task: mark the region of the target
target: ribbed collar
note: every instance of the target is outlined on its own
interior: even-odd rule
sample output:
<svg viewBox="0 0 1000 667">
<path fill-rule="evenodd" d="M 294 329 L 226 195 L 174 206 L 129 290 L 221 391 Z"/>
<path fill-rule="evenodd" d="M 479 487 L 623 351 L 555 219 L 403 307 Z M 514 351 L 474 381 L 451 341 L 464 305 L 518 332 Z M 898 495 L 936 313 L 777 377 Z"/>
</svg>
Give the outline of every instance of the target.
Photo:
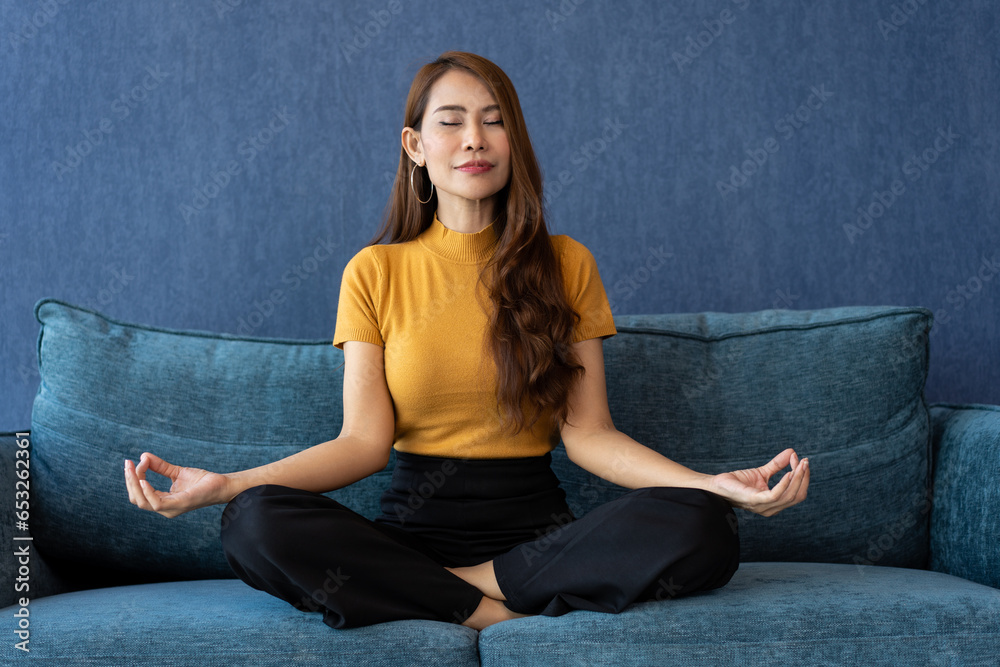
<svg viewBox="0 0 1000 667">
<path fill-rule="evenodd" d="M 461 233 L 447 228 L 438 219 L 436 213 L 430 226 L 418 236 L 417 240 L 432 252 L 453 261 L 461 263 L 478 263 L 489 259 L 494 251 L 497 239 L 497 234 L 492 223 L 477 233 Z"/>
</svg>

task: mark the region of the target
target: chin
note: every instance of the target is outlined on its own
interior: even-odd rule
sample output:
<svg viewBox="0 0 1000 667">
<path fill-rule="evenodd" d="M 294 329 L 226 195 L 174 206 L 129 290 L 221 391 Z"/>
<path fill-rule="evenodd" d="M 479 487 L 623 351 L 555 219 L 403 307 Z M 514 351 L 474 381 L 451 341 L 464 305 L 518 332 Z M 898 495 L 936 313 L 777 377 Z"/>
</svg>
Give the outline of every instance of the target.
<svg viewBox="0 0 1000 667">
<path fill-rule="evenodd" d="M 495 188 L 487 187 L 456 189 L 449 192 L 454 195 L 468 200 L 479 201 L 486 200 L 495 197 L 503 189 L 503 185 Z"/>
</svg>

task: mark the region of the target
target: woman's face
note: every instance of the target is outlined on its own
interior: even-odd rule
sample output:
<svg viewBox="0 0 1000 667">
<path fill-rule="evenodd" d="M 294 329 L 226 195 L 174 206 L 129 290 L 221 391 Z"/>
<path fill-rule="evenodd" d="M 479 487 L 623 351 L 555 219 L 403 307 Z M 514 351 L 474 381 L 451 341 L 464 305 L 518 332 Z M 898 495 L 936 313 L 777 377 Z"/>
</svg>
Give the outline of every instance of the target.
<svg viewBox="0 0 1000 667">
<path fill-rule="evenodd" d="M 477 201 L 487 199 L 498 193 L 508 182 L 511 174 L 509 145 L 498 105 L 489 90 L 476 76 L 461 70 L 449 70 L 432 85 L 419 133 L 408 127 L 403 130 L 403 143 L 414 162 L 426 164 L 430 181 L 435 185 L 440 203 L 451 197 Z"/>
</svg>

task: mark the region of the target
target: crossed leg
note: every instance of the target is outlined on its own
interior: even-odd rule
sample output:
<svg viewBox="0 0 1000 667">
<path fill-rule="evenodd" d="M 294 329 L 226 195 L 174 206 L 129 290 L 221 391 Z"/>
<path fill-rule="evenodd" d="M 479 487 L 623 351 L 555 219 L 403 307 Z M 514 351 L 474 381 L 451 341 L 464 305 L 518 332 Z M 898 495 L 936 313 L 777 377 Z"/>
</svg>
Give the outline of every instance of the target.
<svg viewBox="0 0 1000 667">
<path fill-rule="evenodd" d="M 735 514 L 724 499 L 700 490 L 659 487 L 637 489 L 597 508 L 580 519 L 560 526 L 538 539 L 520 545 L 490 561 L 469 567 L 449 568 L 451 572 L 485 594 L 481 608 L 487 621 L 491 610 L 515 618 L 522 614 L 560 615 L 576 609 L 617 613 L 633 602 L 664 599 L 717 588 L 728 582 L 739 565 L 739 540 Z M 489 600 L 500 601 L 502 609 Z"/>
<path fill-rule="evenodd" d="M 493 560 L 473 566 L 446 568 L 450 572 L 479 589 L 484 596 L 478 608 L 463 624 L 478 630 L 499 622 L 529 616 L 510 610 L 504 603 L 505 597 L 501 591 L 493 570 Z"/>
</svg>

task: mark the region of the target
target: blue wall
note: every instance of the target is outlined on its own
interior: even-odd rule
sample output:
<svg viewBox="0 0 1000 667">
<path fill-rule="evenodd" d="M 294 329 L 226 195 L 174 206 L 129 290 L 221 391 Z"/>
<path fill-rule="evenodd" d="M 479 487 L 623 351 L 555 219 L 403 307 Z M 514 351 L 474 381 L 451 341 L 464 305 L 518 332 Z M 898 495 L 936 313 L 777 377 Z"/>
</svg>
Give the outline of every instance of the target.
<svg viewBox="0 0 1000 667">
<path fill-rule="evenodd" d="M 421 2 L 402 0 L 334 2 L 0 0 L 0 276 L 3 314 L 0 347 L 0 431 L 26 427 L 36 383 L 34 302 L 47 295 L 90 306 L 114 317 L 161 326 L 280 337 L 331 338 L 342 267 L 375 231 L 397 158 L 403 100 L 415 69 L 448 48 L 475 51 L 495 60 L 514 80 L 545 175 L 552 230 L 575 237 L 594 251 L 616 313 L 806 309 L 853 304 L 921 305 L 935 310 L 929 400 L 1000 403 L 997 324 L 1000 319 L 1000 141 L 997 4 L 989 0 L 943 3 L 922 0 L 843 2 L 513 0 L 500 3 Z"/>
</svg>

